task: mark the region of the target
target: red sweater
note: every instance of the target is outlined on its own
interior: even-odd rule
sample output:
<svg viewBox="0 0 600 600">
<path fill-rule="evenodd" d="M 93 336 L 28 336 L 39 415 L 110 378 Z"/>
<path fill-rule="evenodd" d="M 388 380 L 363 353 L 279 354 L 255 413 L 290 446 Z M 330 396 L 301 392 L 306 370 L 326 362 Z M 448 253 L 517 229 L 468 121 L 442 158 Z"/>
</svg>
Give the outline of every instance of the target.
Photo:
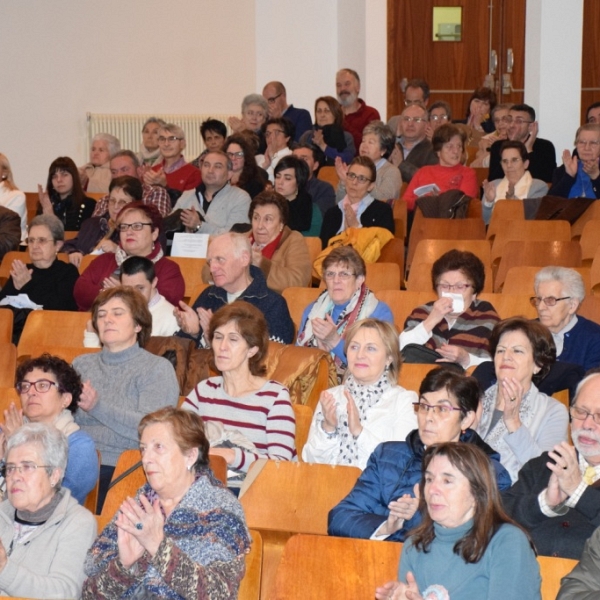
<svg viewBox="0 0 600 600">
<path fill-rule="evenodd" d="M 165 173 L 167 182 L 167 187 L 173 189 L 183 192 L 187 190 L 194 189 L 199 186 L 202 180 L 200 171 L 190 163 L 186 163 L 180 168 L 170 173 Z M 151 170 L 158 171 L 164 167 L 164 161 L 153 166 Z"/>
<path fill-rule="evenodd" d="M 366 125 L 375 120 L 380 120 L 380 115 L 376 109 L 365 104 L 363 100 L 359 98 L 360 107 L 358 111 L 345 115 L 343 122 L 343 128 L 353 136 L 357 154 L 358 154 L 360 144 L 362 140 L 363 130 Z"/>
<path fill-rule="evenodd" d="M 479 198 L 479 187 L 475 170 L 460 164 L 453 167 L 449 167 L 438 165 L 425 166 L 420 168 L 415 174 L 411 180 L 402 198 L 406 201 L 409 210 L 414 210 L 415 204 L 418 197 L 415 195 L 414 190 L 422 186 L 435 183 L 440 189 L 440 193 L 451 190 L 458 189 L 471 198 Z"/>
</svg>

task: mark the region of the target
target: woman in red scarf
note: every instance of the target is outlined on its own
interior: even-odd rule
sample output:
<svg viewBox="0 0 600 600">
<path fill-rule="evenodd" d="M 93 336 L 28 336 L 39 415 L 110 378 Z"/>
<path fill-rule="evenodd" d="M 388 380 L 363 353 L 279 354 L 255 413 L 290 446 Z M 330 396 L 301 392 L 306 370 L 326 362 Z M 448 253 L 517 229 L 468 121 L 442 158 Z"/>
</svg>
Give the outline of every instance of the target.
<svg viewBox="0 0 600 600">
<path fill-rule="evenodd" d="M 282 195 L 273 191 L 266 191 L 257 195 L 250 204 L 249 215 L 252 227 L 250 239 L 252 244 L 252 264 L 260 268 L 263 272 L 269 288 L 280 293 L 287 287 L 298 286 L 302 287 L 310 284 L 312 267 L 307 245 L 303 237 L 299 232 L 291 230 L 288 226 L 289 214 L 289 203 Z"/>
</svg>

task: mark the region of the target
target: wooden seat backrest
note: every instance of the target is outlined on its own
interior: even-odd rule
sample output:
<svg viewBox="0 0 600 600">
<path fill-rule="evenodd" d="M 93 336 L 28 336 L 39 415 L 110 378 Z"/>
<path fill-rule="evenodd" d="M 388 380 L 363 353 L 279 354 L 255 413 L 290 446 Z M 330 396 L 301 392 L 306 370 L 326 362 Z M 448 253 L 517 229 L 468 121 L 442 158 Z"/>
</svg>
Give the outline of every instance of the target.
<svg viewBox="0 0 600 600">
<path fill-rule="evenodd" d="M 461 240 L 439 239 L 426 239 L 420 241 L 417 246 L 413 258 L 413 264 L 427 263 L 432 264 L 439 258 L 451 250 L 469 251 L 477 256 L 483 262 L 485 266 L 491 266 L 491 248 L 490 243 L 486 240 Z"/>
<path fill-rule="evenodd" d="M 525 220 L 523 201 L 519 200 L 515 200 L 503 199 L 495 202 L 492 214 L 487 231 L 486 236 L 491 243 L 495 237 L 499 226 L 499 221 L 512 220 Z"/>
<path fill-rule="evenodd" d="M 318 176 L 320 180 L 330 183 L 336 190 L 339 182 L 339 178 L 336 171 L 335 167 L 331 166 L 322 166 L 319 171 Z"/>
<path fill-rule="evenodd" d="M 171 256 L 168 258 L 177 264 L 180 268 L 185 284 L 184 298 L 190 299 L 195 288 L 200 284 L 204 283 L 202 279 L 202 271 L 206 263 L 206 259 L 202 258 L 183 257 Z"/>
<path fill-rule="evenodd" d="M 12 339 L 13 327 L 13 318 L 14 314 L 10 309 L 6 308 L 0 308 L 0 343 L 11 343 Z"/>
<path fill-rule="evenodd" d="M 502 290 L 502 293 L 521 294 L 527 294 L 534 295 L 534 284 L 535 276 L 541 268 L 537 266 L 519 266 L 512 267 L 508 270 Z M 573 267 L 573 270 L 577 271 L 582 276 L 587 296 L 591 293 L 591 267 Z"/>
<path fill-rule="evenodd" d="M 517 266 L 535 266 L 542 267 L 546 266 L 581 267 L 581 248 L 578 242 L 568 241 L 528 241 L 513 240 L 506 242 L 503 246 L 502 255 L 494 281 L 494 292 L 501 292 L 507 272 L 510 268 Z"/>
<path fill-rule="evenodd" d="M 587 221 L 584 227 L 579 241 L 582 251 L 582 266 L 591 267 L 596 252 L 600 246 L 600 218 Z"/>
<path fill-rule="evenodd" d="M 596 202 L 592 202 L 590 206 L 586 210 L 575 222 L 571 227 L 571 235 L 573 240 L 578 240 L 581 236 L 583 232 L 585 225 L 589 220 L 600 219 L 600 203 Z"/>
<path fill-rule="evenodd" d="M 398 378 L 398 384 L 408 390 L 415 391 L 418 395 L 420 384 L 429 371 L 439 366 L 435 364 L 411 364 L 402 364 L 399 377 Z"/>
<path fill-rule="evenodd" d="M 537 312 L 530 302 L 530 297 L 534 294 L 519 294 L 497 293 L 487 294 L 489 293 L 481 293 L 478 297 L 489 302 L 493 305 L 501 319 L 505 319 L 515 316 L 523 316 L 529 319 L 537 318 Z"/>
<path fill-rule="evenodd" d="M 292 407 L 294 411 L 296 424 L 295 435 L 295 442 L 298 459 L 301 460 L 302 450 L 308 438 L 311 422 L 312 424 L 313 410 L 310 406 L 301 404 L 294 403 Z"/>
<path fill-rule="evenodd" d="M 381 301 L 388 305 L 394 317 L 394 323 L 399 332 L 403 331 L 405 321 L 415 308 L 437 298 L 437 294 L 432 291 L 424 292 L 418 292 L 395 290 L 383 290 L 377 293 L 377 298 Z"/>
<path fill-rule="evenodd" d="M 303 238 L 307 245 L 309 253 L 311 264 L 312 265 L 322 250 L 322 246 L 321 239 L 317 237 L 312 237 L 308 236 Z"/>
<path fill-rule="evenodd" d="M 15 382 L 15 373 L 17 365 L 17 349 L 13 343 L 0 343 L 0 355 L 2 358 L 0 361 L 0 387 L 7 388 L 14 386 Z"/>
<path fill-rule="evenodd" d="M 558 594 L 560 587 L 561 579 L 572 571 L 574 567 L 578 564 L 578 560 L 556 557 L 538 556 L 537 560 L 540 566 L 540 572 L 542 581 L 541 592 L 542 600 L 555 600 Z"/>
<path fill-rule="evenodd" d="M 287 303 L 291 318 L 295 326 L 296 334 L 297 334 L 300 324 L 303 312 L 310 303 L 315 301 L 319 295 L 323 290 L 318 288 L 296 287 L 290 287 L 283 290 L 282 294 Z"/>
<path fill-rule="evenodd" d="M 259 532 L 255 530 L 250 530 L 250 534 L 252 539 L 252 545 L 250 551 L 245 558 L 245 573 L 240 585 L 238 596 L 238 600 L 260 600 L 261 580 L 263 556 L 263 543 L 262 538 Z"/>
</svg>

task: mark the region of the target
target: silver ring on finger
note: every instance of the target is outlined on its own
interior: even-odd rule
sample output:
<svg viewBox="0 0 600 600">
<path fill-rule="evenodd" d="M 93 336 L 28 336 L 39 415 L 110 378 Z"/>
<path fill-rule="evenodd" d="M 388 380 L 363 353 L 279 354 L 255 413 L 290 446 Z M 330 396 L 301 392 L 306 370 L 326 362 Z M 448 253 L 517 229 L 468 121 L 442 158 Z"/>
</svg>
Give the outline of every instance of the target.
<svg viewBox="0 0 600 600">
<path fill-rule="evenodd" d="M 135 524 L 135 528 L 140 531 L 143 530 L 143 524 L 140 522 L 139 522 Z"/>
</svg>

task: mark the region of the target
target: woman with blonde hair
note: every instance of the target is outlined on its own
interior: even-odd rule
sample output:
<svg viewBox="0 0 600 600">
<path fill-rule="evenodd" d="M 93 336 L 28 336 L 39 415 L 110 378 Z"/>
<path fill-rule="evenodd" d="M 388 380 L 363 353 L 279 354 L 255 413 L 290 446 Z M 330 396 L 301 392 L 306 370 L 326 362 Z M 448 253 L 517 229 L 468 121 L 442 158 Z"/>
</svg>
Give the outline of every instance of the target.
<svg viewBox="0 0 600 600">
<path fill-rule="evenodd" d="M 0 153 L 0 205 L 17 213 L 21 219 L 21 241 L 24 242 L 27 237 L 27 216 L 25 195 L 15 184 L 11 167 L 8 158 L 2 153 Z"/>
</svg>

